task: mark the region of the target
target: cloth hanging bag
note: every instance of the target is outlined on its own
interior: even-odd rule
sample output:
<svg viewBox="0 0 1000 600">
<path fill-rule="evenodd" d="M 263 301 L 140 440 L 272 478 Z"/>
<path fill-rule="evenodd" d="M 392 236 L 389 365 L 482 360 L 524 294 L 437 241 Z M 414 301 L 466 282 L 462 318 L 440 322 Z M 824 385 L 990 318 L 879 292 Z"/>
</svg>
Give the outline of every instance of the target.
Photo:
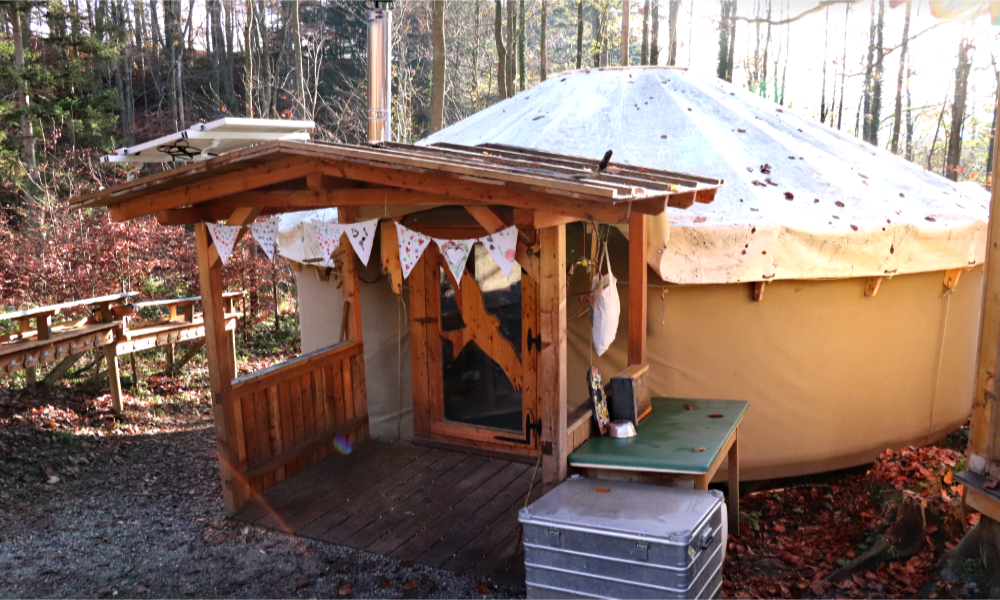
<svg viewBox="0 0 1000 600">
<path fill-rule="evenodd" d="M 601 247 L 602 257 L 598 257 L 598 268 L 592 279 L 592 287 L 591 318 L 593 341 L 597 355 L 601 356 L 606 352 L 615 339 L 617 332 L 620 316 L 620 299 L 617 287 L 617 281 L 612 272 L 606 242 Z M 606 266 L 606 274 L 601 273 Z"/>
</svg>

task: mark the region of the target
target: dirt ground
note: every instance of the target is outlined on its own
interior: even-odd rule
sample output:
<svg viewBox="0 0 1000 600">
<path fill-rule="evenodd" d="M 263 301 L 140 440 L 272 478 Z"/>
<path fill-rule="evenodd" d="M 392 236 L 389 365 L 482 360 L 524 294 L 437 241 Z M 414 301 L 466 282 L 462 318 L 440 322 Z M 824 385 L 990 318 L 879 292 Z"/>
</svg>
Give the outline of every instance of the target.
<svg viewBox="0 0 1000 600">
<path fill-rule="evenodd" d="M 525 591 L 326 543 L 315 542 L 224 520 L 204 360 L 196 360 L 175 378 L 155 373 L 164 366 L 162 352 L 138 360 L 139 386 L 126 379 L 126 417 L 113 417 L 106 383 L 90 381 L 86 372 L 53 388 L 23 389 L 23 382 L 9 378 L 0 382 L 0 597 L 349 597 L 382 598 L 449 597 L 523 597 Z M 951 448 L 909 449 L 883 455 L 869 473 L 862 469 L 779 483 L 742 497 L 740 536 L 730 538 L 724 570 L 724 597 L 855 597 L 979 597 L 979 591 L 971 581 L 975 565 L 952 565 L 942 572 L 936 567 L 979 515 L 946 519 L 961 493 L 950 474 L 963 468 L 961 435 Z M 891 522 L 900 495 L 913 496 L 928 509 L 927 543 L 916 553 L 832 583 L 826 577 L 866 551 Z M 243 362 L 241 371 L 256 370 L 283 359 L 277 356 Z"/>
<path fill-rule="evenodd" d="M 119 422 L 111 416 L 107 391 L 86 383 L 62 384 L 51 390 L 20 391 L 5 383 L 0 392 L 0 597 L 197 597 L 243 597 L 486 598 L 524 595 L 523 589 L 500 589 L 487 582 L 344 547 L 305 540 L 224 520 L 211 416 L 202 392 L 207 377 L 203 363 L 194 365 L 182 379 L 152 376 L 126 396 L 128 416 Z"/>
</svg>

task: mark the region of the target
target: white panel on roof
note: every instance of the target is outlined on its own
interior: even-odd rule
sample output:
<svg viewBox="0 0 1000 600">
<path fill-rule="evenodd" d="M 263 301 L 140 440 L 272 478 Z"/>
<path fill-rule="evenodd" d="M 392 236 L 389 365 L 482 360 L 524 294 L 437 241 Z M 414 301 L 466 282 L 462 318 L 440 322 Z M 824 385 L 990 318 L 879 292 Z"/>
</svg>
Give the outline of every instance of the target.
<svg viewBox="0 0 1000 600">
<path fill-rule="evenodd" d="M 129 163 L 158 163 L 189 162 L 209 158 L 261 142 L 279 140 L 310 141 L 309 131 L 315 127 L 314 121 L 242 118 L 222 118 L 206 123 L 196 124 L 185 130 L 126 148 L 120 148 L 102 158 L 102 162 Z"/>
</svg>

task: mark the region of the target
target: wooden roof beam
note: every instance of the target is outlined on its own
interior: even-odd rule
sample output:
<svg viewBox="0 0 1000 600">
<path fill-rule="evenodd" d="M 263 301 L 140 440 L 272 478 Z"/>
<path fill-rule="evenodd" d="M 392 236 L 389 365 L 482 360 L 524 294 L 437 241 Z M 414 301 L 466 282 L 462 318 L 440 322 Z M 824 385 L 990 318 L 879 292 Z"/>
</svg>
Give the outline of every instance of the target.
<svg viewBox="0 0 1000 600">
<path fill-rule="evenodd" d="M 212 177 L 176 188 L 155 192 L 109 207 L 112 218 L 120 222 L 161 211 L 192 205 L 294 179 L 302 178 L 317 170 L 316 160 L 299 157 L 292 157 L 287 159 L 261 164 Z"/>
<path fill-rule="evenodd" d="M 329 175 L 380 185 L 397 187 L 435 194 L 459 200 L 451 203 L 462 204 L 491 204 L 533 209 L 544 206 L 548 212 L 608 223 L 618 223 L 625 220 L 631 210 L 645 214 L 658 214 L 663 212 L 667 205 L 667 197 L 634 201 L 615 204 L 541 192 L 527 186 L 511 186 L 471 177 L 447 176 L 420 171 L 400 169 L 394 170 L 351 161 L 339 161 L 321 164 L 320 169 Z"/>
</svg>

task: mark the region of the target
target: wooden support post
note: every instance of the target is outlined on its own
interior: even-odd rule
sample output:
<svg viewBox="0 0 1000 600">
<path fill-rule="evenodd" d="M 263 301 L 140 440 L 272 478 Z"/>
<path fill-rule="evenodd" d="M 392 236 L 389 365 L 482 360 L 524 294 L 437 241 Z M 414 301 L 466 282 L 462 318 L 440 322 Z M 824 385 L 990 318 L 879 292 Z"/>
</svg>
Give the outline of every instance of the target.
<svg viewBox="0 0 1000 600">
<path fill-rule="evenodd" d="M 195 229 L 206 345 L 208 357 L 211 395 L 220 467 L 224 507 L 227 515 L 233 515 L 249 498 L 249 487 L 240 474 L 246 466 L 240 458 L 243 433 L 242 412 L 241 405 L 230 398 L 232 365 L 223 310 L 221 264 L 213 258 L 219 254 L 210 252 L 212 248 L 212 239 L 204 223 L 197 223 Z"/>
<path fill-rule="evenodd" d="M 629 284 L 628 365 L 646 365 L 647 337 L 646 339 L 648 291 L 647 286 L 648 277 L 647 252 L 648 245 L 647 215 L 634 212 L 630 214 L 629 238 Z"/>
<path fill-rule="evenodd" d="M 166 373 L 171 376 L 174 372 L 174 343 L 168 343 L 165 347 Z"/>
<path fill-rule="evenodd" d="M 540 413 L 542 424 L 542 452 L 543 492 L 549 491 L 565 479 L 568 471 L 567 416 L 567 313 L 566 290 L 566 235 L 565 224 L 540 230 L 540 279 L 538 287 L 538 314 L 541 349 L 538 360 L 538 386 Z"/>
<path fill-rule="evenodd" d="M 136 352 L 131 352 L 129 355 L 129 359 L 132 375 L 132 386 L 138 386 L 139 376 L 136 358 Z"/>
<path fill-rule="evenodd" d="M 727 504 L 729 523 L 729 529 L 730 535 L 738 536 L 739 532 L 739 453 L 738 449 L 739 443 L 738 427 L 734 434 L 735 438 L 732 445 L 729 450 L 728 455 L 727 471 L 728 477 L 728 487 Z"/>
<path fill-rule="evenodd" d="M 50 371 L 43 380 L 43 385 L 49 387 L 64 376 L 68 371 L 87 351 L 76 353 L 71 354 L 65 358 Z"/>
<path fill-rule="evenodd" d="M 194 358 L 201 349 L 205 347 L 206 343 L 204 338 L 195 342 L 182 356 L 179 360 L 175 361 L 173 369 L 178 372 L 191 360 Z"/>
<path fill-rule="evenodd" d="M 37 383 L 37 367 L 32 366 L 25 368 L 26 382 L 26 386 L 35 386 Z"/>
<path fill-rule="evenodd" d="M 345 310 L 351 310 L 347 318 L 346 338 L 363 345 L 363 334 L 359 276 L 356 255 L 348 242 L 345 239 L 342 243 L 342 268 L 341 272 L 343 297 L 345 302 Z M 351 358 L 352 379 L 354 386 L 353 394 L 355 418 L 367 417 L 368 413 L 365 380 L 365 365 L 363 352 Z M 351 207 L 338 207 L 338 219 L 340 223 L 355 223 L 355 209 Z M 362 441 L 368 438 L 367 426 L 356 433 L 356 441 Z"/>
<path fill-rule="evenodd" d="M 236 337 L 235 328 L 227 331 L 229 348 L 231 359 L 231 379 L 235 379 L 238 375 L 238 355 L 236 349 Z M 224 310 L 224 314 L 231 314 L 235 312 L 235 305 L 233 297 L 223 298 Z"/>
<path fill-rule="evenodd" d="M 107 375 L 112 403 L 112 410 L 116 413 L 120 414 L 123 410 L 123 404 L 121 390 L 120 375 L 118 359 L 115 342 L 104 346 L 104 353 L 107 364 Z"/>
</svg>

